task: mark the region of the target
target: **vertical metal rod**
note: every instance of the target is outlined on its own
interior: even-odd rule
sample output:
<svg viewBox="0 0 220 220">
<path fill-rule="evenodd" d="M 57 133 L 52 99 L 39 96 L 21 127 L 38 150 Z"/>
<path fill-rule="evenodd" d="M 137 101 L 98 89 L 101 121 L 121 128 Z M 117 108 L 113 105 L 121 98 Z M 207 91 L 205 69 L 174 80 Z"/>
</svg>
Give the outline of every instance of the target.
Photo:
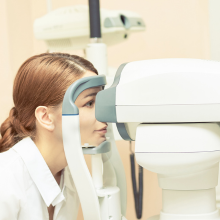
<svg viewBox="0 0 220 220">
<path fill-rule="evenodd" d="M 100 38 L 102 37 L 101 34 L 100 16 L 100 7 L 99 0 L 89 0 L 89 9 L 90 25 L 90 38 Z"/>
</svg>

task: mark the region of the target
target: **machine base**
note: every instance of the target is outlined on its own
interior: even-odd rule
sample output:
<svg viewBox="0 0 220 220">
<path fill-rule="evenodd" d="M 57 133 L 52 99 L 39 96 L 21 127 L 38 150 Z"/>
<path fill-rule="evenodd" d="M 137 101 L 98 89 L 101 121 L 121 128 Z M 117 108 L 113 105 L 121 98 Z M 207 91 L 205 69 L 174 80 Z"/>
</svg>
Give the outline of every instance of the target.
<svg viewBox="0 0 220 220">
<path fill-rule="evenodd" d="M 147 219 L 148 220 L 159 220 L 160 219 L 160 215 L 154 215 L 156 216 L 152 216 Z"/>
<path fill-rule="evenodd" d="M 219 210 L 215 210 L 217 211 L 205 214 L 191 215 L 184 215 L 170 214 L 162 212 L 161 211 L 160 215 L 156 215 L 149 218 L 146 220 L 188 220 L 209 220 L 213 219 L 220 220 L 220 217 Z"/>
</svg>

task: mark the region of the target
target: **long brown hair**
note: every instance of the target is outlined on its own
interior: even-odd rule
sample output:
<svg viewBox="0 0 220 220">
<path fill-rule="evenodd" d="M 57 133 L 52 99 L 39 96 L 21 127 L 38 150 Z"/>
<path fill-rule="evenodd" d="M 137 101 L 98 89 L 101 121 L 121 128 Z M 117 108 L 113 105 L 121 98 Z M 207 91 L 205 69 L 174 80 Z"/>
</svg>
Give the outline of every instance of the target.
<svg viewBox="0 0 220 220">
<path fill-rule="evenodd" d="M 64 95 L 67 89 L 73 82 L 82 77 L 83 74 L 87 71 L 91 71 L 97 74 L 99 73 L 90 62 L 78 56 L 61 53 L 45 53 L 31 57 L 23 63 L 19 69 L 14 81 L 13 92 L 14 107 L 10 111 L 9 116 L 2 124 L 0 128 L 1 137 L 0 142 L 0 152 L 6 151 L 25 137 L 29 137 L 34 138 L 36 130 L 35 121 L 35 109 L 39 106 L 57 106 L 62 102 Z"/>
</svg>

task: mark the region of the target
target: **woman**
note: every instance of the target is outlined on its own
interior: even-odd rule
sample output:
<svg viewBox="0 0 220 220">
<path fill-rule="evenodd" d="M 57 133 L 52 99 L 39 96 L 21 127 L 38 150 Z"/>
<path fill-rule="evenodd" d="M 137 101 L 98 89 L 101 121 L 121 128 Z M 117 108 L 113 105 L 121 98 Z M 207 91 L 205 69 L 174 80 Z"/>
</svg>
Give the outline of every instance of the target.
<svg viewBox="0 0 220 220">
<path fill-rule="evenodd" d="M 2 138 L 0 140 L 0 220 L 45 220 L 43 219 L 65 220 L 76 219 L 79 205 L 79 201 L 76 190 L 68 169 L 63 147 L 62 134 L 62 101 L 65 93 L 69 86 L 75 81 L 83 77 L 94 76 L 98 74 L 97 71 L 90 62 L 80 57 L 68 54 L 54 53 L 44 53 L 30 58 L 22 64 L 14 80 L 13 94 L 14 106 L 11 110 L 8 117 L 1 126 L 0 130 Z M 97 146 L 105 140 L 105 134 L 107 131 L 107 123 L 99 122 L 95 119 L 95 96 L 101 90 L 101 86 L 84 90 L 78 97 L 75 103 L 79 109 L 81 140 L 82 144 L 87 143 Z"/>
</svg>

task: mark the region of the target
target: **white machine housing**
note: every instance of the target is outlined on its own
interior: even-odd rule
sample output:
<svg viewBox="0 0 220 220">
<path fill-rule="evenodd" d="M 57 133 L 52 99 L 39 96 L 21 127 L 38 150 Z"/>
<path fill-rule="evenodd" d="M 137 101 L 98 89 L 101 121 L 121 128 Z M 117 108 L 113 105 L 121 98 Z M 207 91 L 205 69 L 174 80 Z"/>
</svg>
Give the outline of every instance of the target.
<svg viewBox="0 0 220 220">
<path fill-rule="evenodd" d="M 36 39 L 43 40 L 45 41 L 47 45 L 49 50 L 54 51 L 82 49 L 85 49 L 89 41 L 89 11 L 88 6 L 84 5 L 78 5 L 74 6 L 63 7 L 55 10 L 47 14 L 42 17 L 38 18 L 34 21 L 34 34 Z M 134 12 L 122 10 L 111 10 L 101 9 L 100 12 L 101 20 L 102 40 L 107 46 L 116 44 L 121 42 L 127 39 L 131 33 L 145 30 L 145 24 L 143 20 L 140 15 Z"/>
<path fill-rule="evenodd" d="M 195 59 L 159 59 L 157 60 L 146 60 L 133 62 L 121 65 L 118 69 L 113 85 L 109 88 L 98 93 L 96 99 L 96 116 L 97 120 L 117 123 L 118 130 L 124 139 L 129 139 L 136 140 L 135 147 L 135 155 L 137 163 L 146 169 L 158 174 L 158 179 L 159 185 L 162 189 L 163 199 L 163 206 L 160 215 L 150 218 L 150 220 L 179 220 L 188 219 L 192 220 L 201 219 L 205 220 L 216 219 L 220 219 L 219 212 L 216 207 L 215 188 L 218 183 L 218 175 L 220 156 L 220 85 L 220 62 Z"/>
<path fill-rule="evenodd" d="M 116 98 L 115 103 L 117 122 L 120 123 L 128 122 L 126 126 L 127 131 L 132 139 L 135 140 L 136 128 L 140 123 L 165 123 L 220 122 L 220 62 L 195 59 L 187 59 L 176 58 L 172 59 L 164 59 L 146 60 L 127 63 L 120 74 L 120 79 L 118 84 L 116 87 Z"/>
<path fill-rule="evenodd" d="M 117 91 L 116 102 L 117 122 L 123 122 L 127 121 L 134 122 L 159 123 L 168 122 L 213 122 L 220 121 L 220 62 L 191 59 L 162 59 L 160 60 L 155 60 L 139 61 L 128 63 L 121 72 L 120 80 L 116 90 Z M 190 115 L 186 113 L 190 111 Z M 125 97 L 124 93 L 128 94 Z"/>
</svg>

